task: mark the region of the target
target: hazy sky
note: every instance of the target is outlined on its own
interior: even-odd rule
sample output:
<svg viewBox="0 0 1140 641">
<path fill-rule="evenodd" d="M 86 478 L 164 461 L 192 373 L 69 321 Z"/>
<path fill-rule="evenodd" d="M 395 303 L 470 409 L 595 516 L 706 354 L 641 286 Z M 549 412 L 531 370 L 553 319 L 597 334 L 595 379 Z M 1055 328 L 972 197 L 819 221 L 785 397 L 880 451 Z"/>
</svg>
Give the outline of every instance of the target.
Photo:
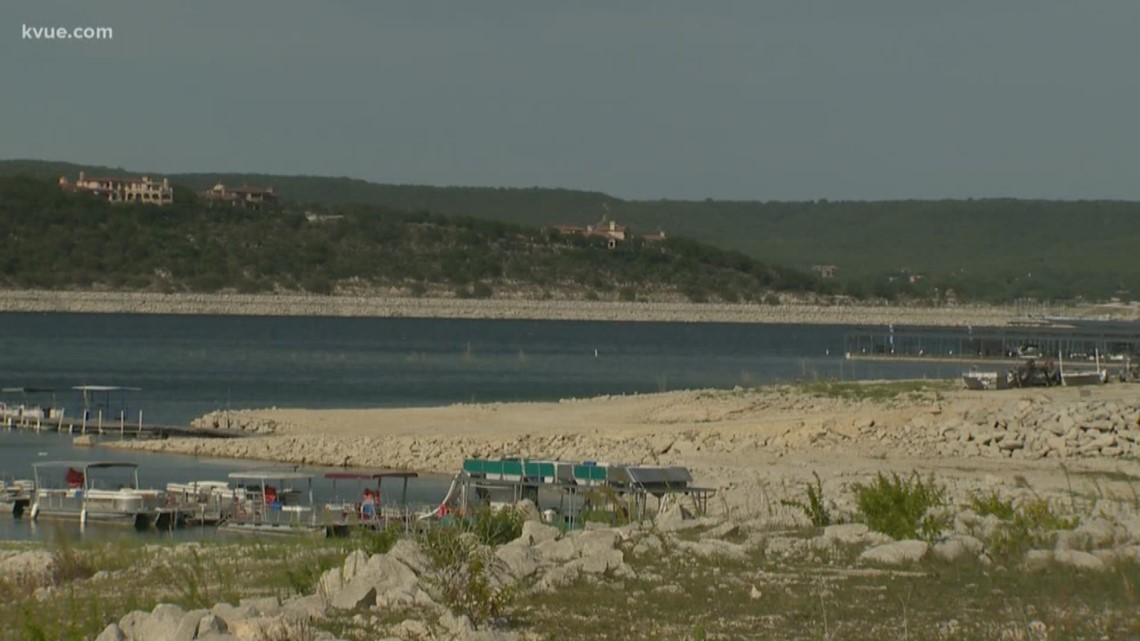
<svg viewBox="0 0 1140 641">
<path fill-rule="evenodd" d="M 56 159 L 160 171 L 244 171 L 346 175 L 380 182 L 587 188 L 631 198 L 852 199 L 1006 196 L 1140 199 L 1140 3 L 1136 0 L 937 0 L 558 1 L 431 0 L 3 0 L 0 9 L 0 157 Z M 35 41 L 22 39 L 22 26 L 112 26 L 112 41 Z"/>
</svg>

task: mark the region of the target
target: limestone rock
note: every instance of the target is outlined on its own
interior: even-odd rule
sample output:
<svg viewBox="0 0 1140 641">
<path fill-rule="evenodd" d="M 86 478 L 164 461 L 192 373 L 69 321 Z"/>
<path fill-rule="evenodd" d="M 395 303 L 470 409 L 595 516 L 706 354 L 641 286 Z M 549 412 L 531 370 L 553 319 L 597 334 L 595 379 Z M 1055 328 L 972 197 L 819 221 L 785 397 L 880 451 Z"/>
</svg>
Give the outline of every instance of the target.
<svg viewBox="0 0 1140 641">
<path fill-rule="evenodd" d="M 231 625 L 238 621 L 252 617 L 254 613 L 247 607 L 238 607 L 225 603 L 220 603 L 215 605 L 211 608 L 210 612 L 221 618 L 227 625 Z"/>
<path fill-rule="evenodd" d="M 904 540 L 877 546 L 864 551 L 859 557 L 861 561 L 891 565 L 899 565 L 915 563 L 924 558 L 930 549 L 930 545 L 924 541 L 912 540 Z"/>
<path fill-rule="evenodd" d="M 126 641 L 127 638 L 122 630 L 117 623 L 111 623 L 96 637 L 95 641 Z"/>
<path fill-rule="evenodd" d="M 1048 568 L 1051 564 L 1053 560 L 1053 552 L 1048 550 L 1029 550 L 1026 554 L 1024 560 L 1025 567 L 1029 570 L 1042 570 Z"/>
<path fill-rule="evenodd" d="M 550 565 L 565 563 L 572 559 L 578 554 L 574 542 L 569 539 L 561 539 L 559 540 L 550 540 L 534 547 L 535 552 L 537 552 L 542 563 Z"/>
<path fill-rule="evenodd" d="M 228 632 L 228 626 L 224 620 L 214 614 L 207 614 L 199 620 L 196 631 L 196 636 L 199 638 L 209 635 L 220 635 Z"/>
<path fill-rule="evenodd" d="M 537 572 L 539 565 L 537 555 L 529 545 L 513 543 L 499 547 L 494 554 L 502 561 L 508 574 L 517 579 L 522 579 L 530 576 Z"/>
<path fill-rule="evenodd" d="M 975 557 L 982 553 L 984 549 L 983 543 L 974 537 L 966 535 L 955 535 L 935 544 L 932 549 L 932 554 L 938 559 L 950 562 L 969 557 Z"/>
<path fill-rule="evenodd" d="M 552 541 L 558 539 L 561 533 L 557 528 L 538 522 L 532 521 L 528 521 L 523 524 L 522 531 L 519 539 L 525 542 L 529 545 L 538 545 L 548 541 Z"/>
<path fill-rule="evenodd" d="M 277 597 L 265 597 L 261 598 L 244 598 L 239 601 L 240 606 L 249 608 L 250 612 L 255 616 L 270 617 L 276 616 L 281 613 L 281 606 Z"/>
<path fill-rule="evenodd" d="M 367 581 L 354 581 L 332 597 L 329 604 L 334 608 L 348 610 L 370 607 L 376 604 L 377 588 Z"/>
<path fill-rule="evenodd" d="M 705 539 L 697 542 L 681 541 L 677 544 L 679 550 L 704 558 L 723 558 L 743 561 L 749 558 L 744 546 L 717 539 Z"/>
<path fill-rule="evenodd" d="M 31 550 L 18 553 L 0 560 L 0 577 L 10 582 L 24 585 L 45 586 L 52 584 L 59 567 L 55 556 L 46 550 Z"/>
<path fill-rule="evenodd" d="M 413 571 L 416 575 L 421 575 L 430 567 L 430 561 L 419 546 L 413 541 L 406 539 L 399 539 L 387 554 L 388 557 L 403 564 Z"/>
<path fill-rule="evenodd" d="M 1075 550 L 1060 550 L 1053 553 L 1053 560 L 1057 563 L 1070 566 L 1080 570 L 1097 571 L 1104 571 L 1107 567 L 1101 559 L 1091 553 Z"/>
<path fill-rule="evenodd" d="M 603 530 L 582 531 L 573 533 L 569 538 L 573 543 L 576 550 L 583 556 L 595 555 L 616 548 L 621 535 L 613 529 L 601 529 Z"/>
<path fill-rule="evenodd" d="M 736 523 L 728 521 L 701 534 L 702 538 L 722 539 L 731 536 L 737 535 L 740 531 L 740 526 Z"/>
</svg>

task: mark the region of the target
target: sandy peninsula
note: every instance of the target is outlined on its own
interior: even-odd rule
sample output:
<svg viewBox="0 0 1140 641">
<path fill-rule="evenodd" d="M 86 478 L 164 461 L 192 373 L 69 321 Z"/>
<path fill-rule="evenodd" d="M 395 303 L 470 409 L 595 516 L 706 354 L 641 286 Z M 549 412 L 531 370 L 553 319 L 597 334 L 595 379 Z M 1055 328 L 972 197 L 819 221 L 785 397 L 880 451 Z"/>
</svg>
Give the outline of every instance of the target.
<svg viewBox="0 0 1140 641">
<path fill-rule="evenodd" d="M 521 296 L 482 299 L 459 299 L 452 297 L 413 297 L 381 292 L 370 292 L 357 295 L 267 294 L 212 294 L 36 290 L 0 290 L 0 312 L 113 313 L 408 318 L 507 319 L 690 322 L 885 325 L 889 323 L 920 326 L 1004 326 L 1050 315 L 1072 315 L 1103 319 L 1140 319 L 1140 308 L 1128 305 L 1055 308 L 981 305 L 929 306 L 812 303 L 785 299 L 780 305 L 703 303 L 693 303 L 672 299 L 641 301 L 543 299 Z"/>
</svg>

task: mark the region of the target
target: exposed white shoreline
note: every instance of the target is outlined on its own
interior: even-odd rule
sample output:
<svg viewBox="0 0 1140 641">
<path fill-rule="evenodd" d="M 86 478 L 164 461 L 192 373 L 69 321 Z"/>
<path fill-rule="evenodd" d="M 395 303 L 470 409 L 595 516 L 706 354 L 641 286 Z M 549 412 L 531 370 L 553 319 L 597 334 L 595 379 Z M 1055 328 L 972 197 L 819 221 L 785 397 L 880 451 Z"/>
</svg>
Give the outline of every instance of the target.
<svg viewBox="0 0 1140 641">
<path fill-rule="evenodd" d="M 885 325 L 889 323 L 920 326 L 1003 326 L 1027 319 L 1024 311 L 1014 307 L 964 305 L 948 307 L 794 304 L 775 305 L 671 302 L 638 302 L 559 300 L 425 298 L 375 295 L 364 296 L 288 294 L 213 294 L 23 290 L 0 290 L 0 312 L 119 313 L 210 315 L 366 317 L 387 318 L 526 319 L 649 322 L 692 322 Z M 1134 312 L 1126 308 L 1128 317 Z"/>
</svg>

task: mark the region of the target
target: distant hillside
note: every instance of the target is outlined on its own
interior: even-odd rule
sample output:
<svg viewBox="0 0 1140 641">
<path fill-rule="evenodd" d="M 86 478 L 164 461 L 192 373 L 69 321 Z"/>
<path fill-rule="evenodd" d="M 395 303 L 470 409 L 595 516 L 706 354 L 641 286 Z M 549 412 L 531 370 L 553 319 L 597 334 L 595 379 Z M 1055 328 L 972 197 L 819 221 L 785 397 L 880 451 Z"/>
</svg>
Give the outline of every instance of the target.
<svg viewBox="0 0 1140 641">
<path fill-rule="evenodd" d="M 669 235 L 687 236 L 770 263 L 806 270 L 819 263 L 837 266 L 840 286 L 849 293 L 891 296 L 906 292 L 926 297 L 951 289 L 961 296 L 1004 301 L 1021 297 L 1105 299 L 1117 295 L 1133 298 L 1140 294 L 1140 265 L 1132 256 L 1140 241 L 1140 203 L 1111 201 L 1042 201 L 1005 199 L 861 202 L 626 201 L 599 193 L 556 189 L 513 189 L 382 185 L 354 179 L 250 174 L 186 174 L 169 176 L 173 181 L 199 190 L 216 182 L 274 185 L 286 199 L 315 204 L 363 203 L 408 211 L 427 211 L 537 226 L 559 223 L 587 224 L 608 217 L 634 226 L 641 234 L 663 230 Z M 20 173 L 46 178 L 77 174 L 80 166 L 33 161 L 0 161 L 0 175 Z M 87 168 L 98 172 L 122 170 Z"/>
<path fill-rule="evenodd" d="M 113 204 L 91 195 L 61 191 L 54 181 L 18 176 L 0 178 L 0 235 L 6 251 L 0 254 L 0 286 L 22 288 L 103 288 L 162 291 L 234 291 L 303 290 L 314 292 L 395 290 L 415 296 L 430 293 L 474 297 L 509 296 L 663 300 L 682 295 L 693 301 L 771 301 L 772 292 L 821 292 L 823 284 L 812 276 L 682 238 L 653 243 L 634 240 L 610 249 L 605 238 L 589 238 L 488 220 L 356 205 L 323 208 L 318 217 L 290 205 L 262 211 L 216 207 L 188 201 L 165 206 Z"/>
</svg>

